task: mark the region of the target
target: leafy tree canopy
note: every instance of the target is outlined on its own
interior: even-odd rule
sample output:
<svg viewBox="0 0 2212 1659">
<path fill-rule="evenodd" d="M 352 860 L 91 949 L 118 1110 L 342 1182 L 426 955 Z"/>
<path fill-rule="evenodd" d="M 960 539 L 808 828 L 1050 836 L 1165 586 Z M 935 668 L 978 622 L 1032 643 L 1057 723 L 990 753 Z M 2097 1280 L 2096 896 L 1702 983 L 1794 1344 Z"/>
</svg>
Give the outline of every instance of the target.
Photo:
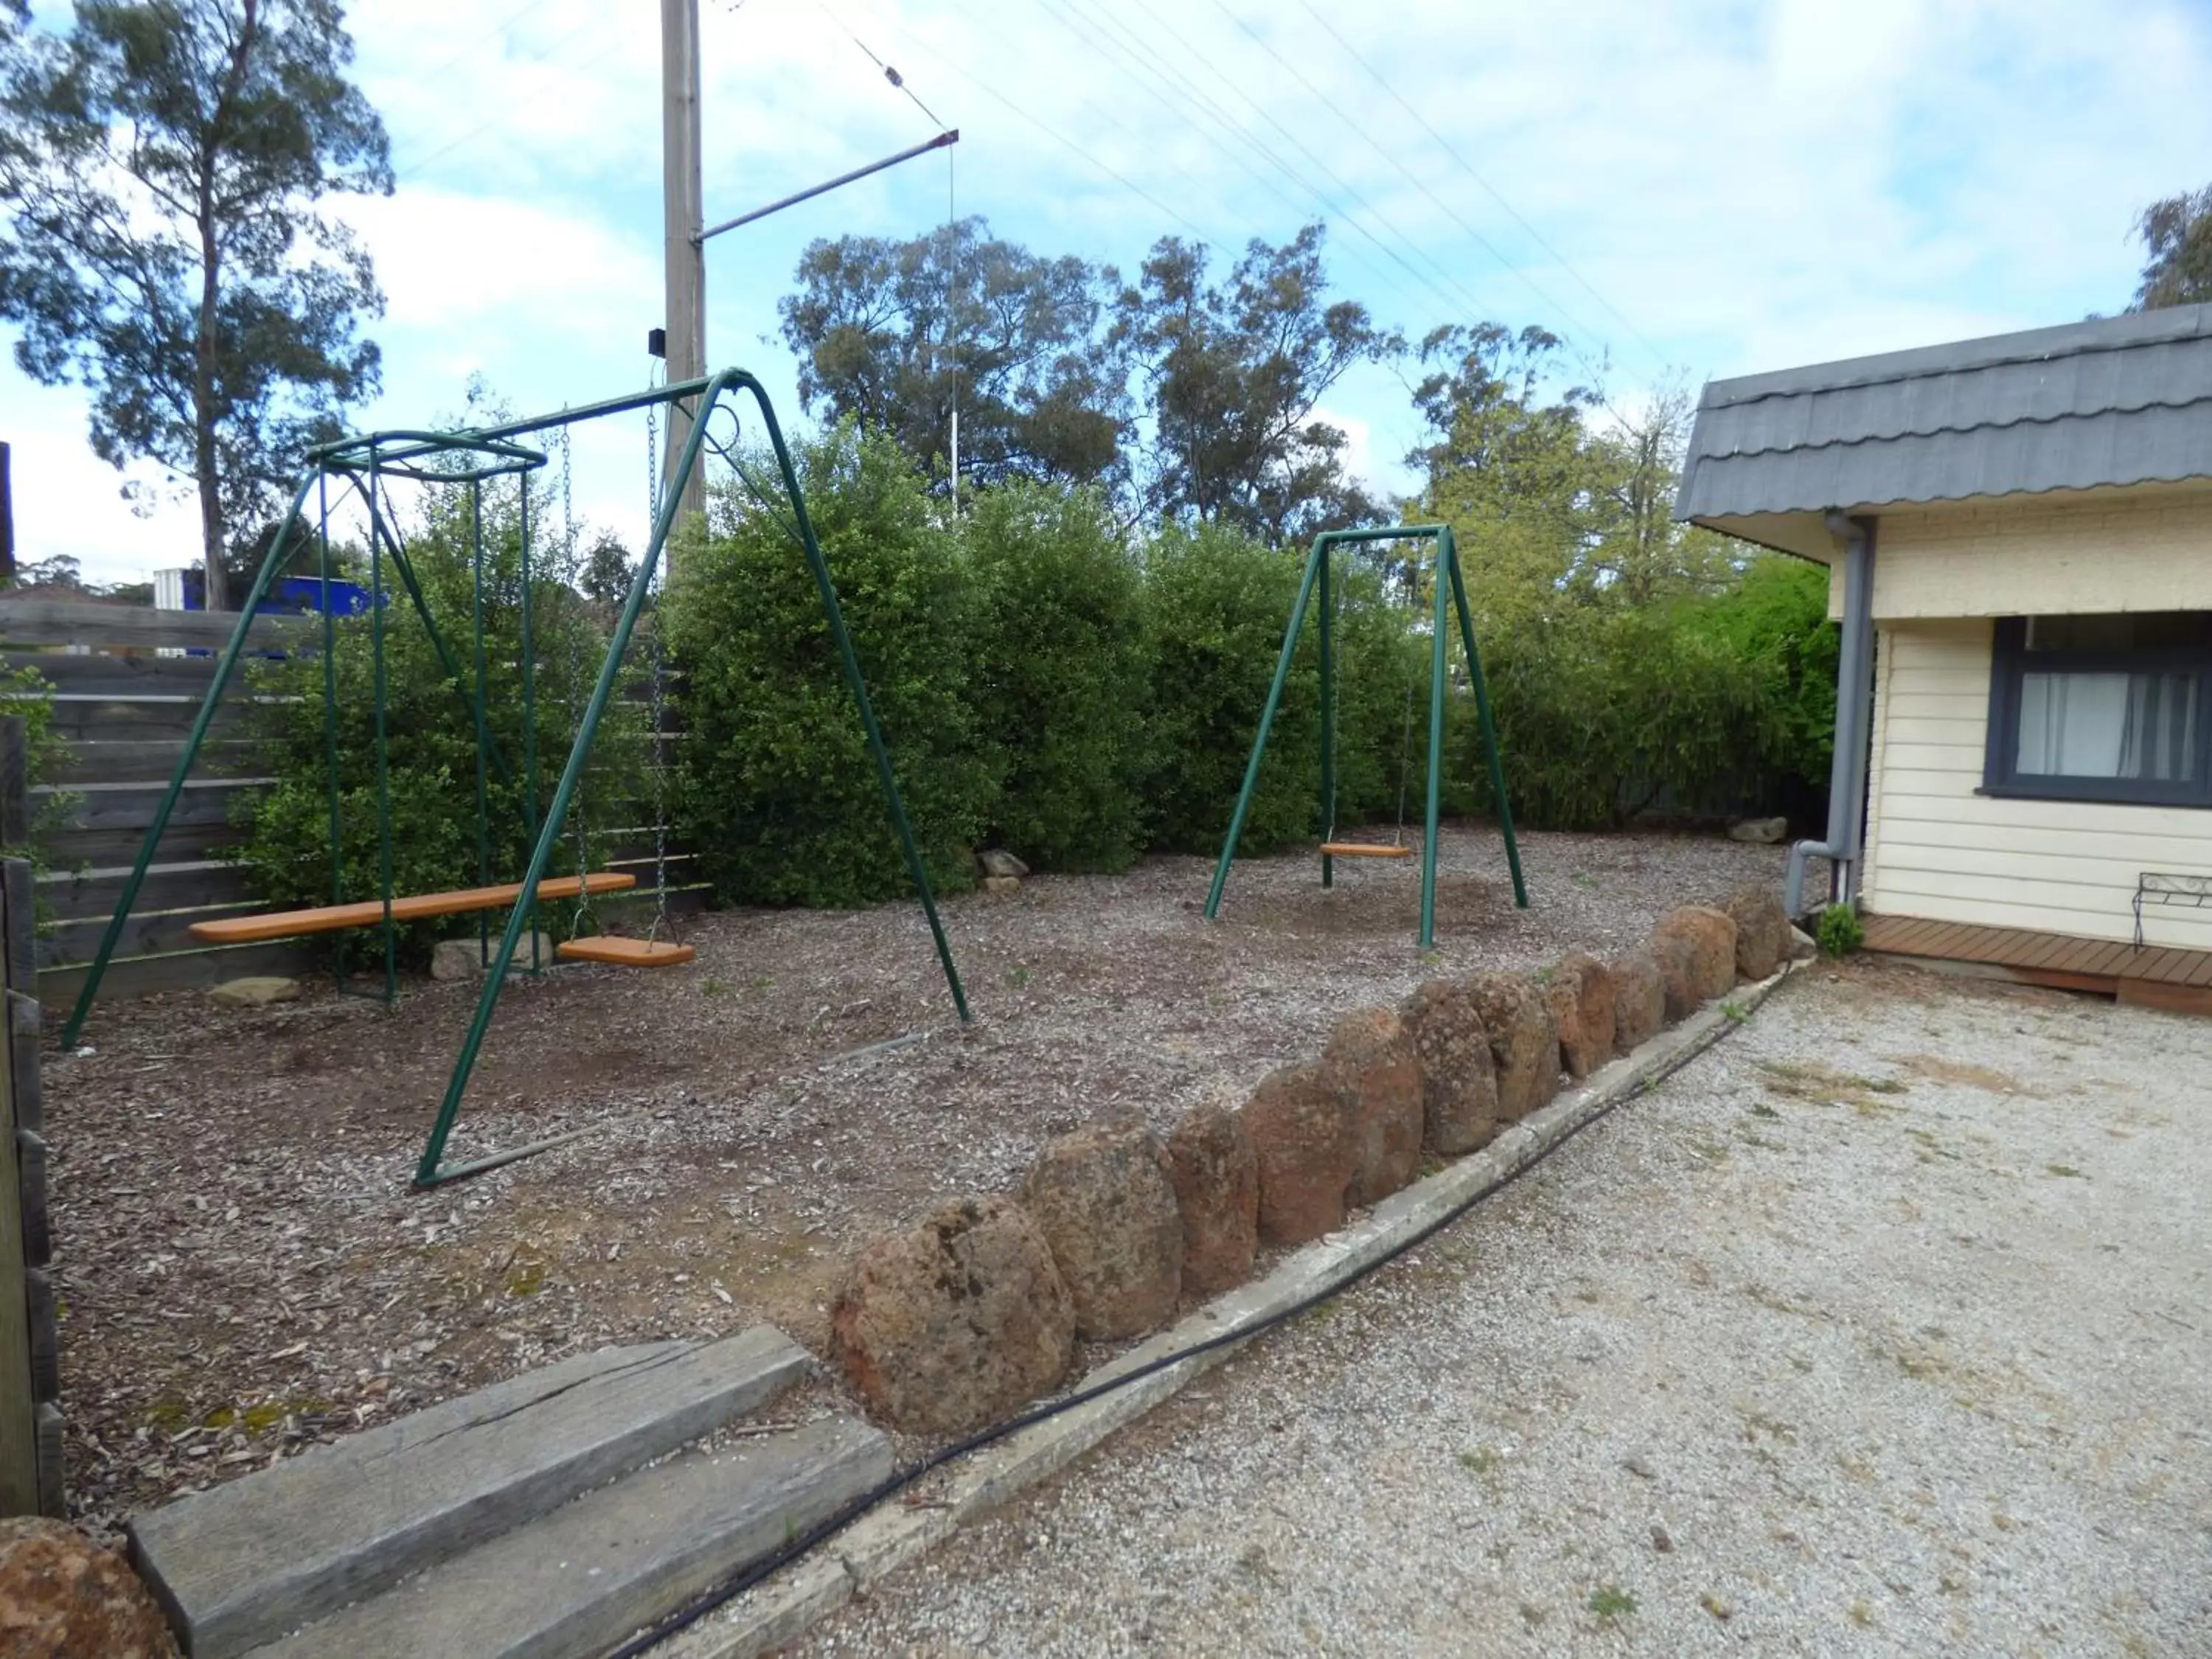
<svg viewBox="0 0 2212 1659">
<path fill-rule="evenodd" d="M 799 391 L 810 410 L 888 434 L 942 479 L 950 464 L 951 411 L 959 407 L 961 471 L 983 486 L 1014 478 L 1081 482 L 1119 480 L 1127 422 L 1126 375 L 1100 326 L 1105 301 L 1119 283 L 1115 272 L 1074 258 L 1045 258 L 989 234 L 985 220 L 975 216 L 908 241 L 855 236 L 811 243 L 798 265 L 799 290 L 780 301 L 784 338 L 799 359 Z"/>
<path fill-rule="evenodd" d="M 2185 192 L 2154 203 L 2143 210 L 2136 228 L 2148 255 L 2131 309 L 2143 311 L 2179 305 L 2212 301 L 2212 184 L 2195 192 Z"/>
<path fill-rule="evenodd" d="M 376 113 L 345 76 L 353 51 L 337 0 L 79 0 L 66 36 L 0 23 L 0 198 L 11 216 L 0 238 L 0 313 L 22 328 L 15 354 L 21 370 L 43 384 L 82 383 L 92 391 L 91 445 L 118 469 L 146 459 L 198 495 L 210 606 L 224 604 L 223 551 L 268 516 L 308 444 L 337 434 L 341 410 L 376 390 L 380 356 L 356 325 L 382 308 L 368 258 L 347 229 L 317 210 L 331 192 L 391 191 L 386 137 Z"/>
<path fill-rule="evenodd" d="M 1255 239 L 1221 283 L 1209 283 L 1207 249 L 1172 237 L 1161 240 L 1118 304 L 1115 335 L 1139 363 L 1153 445 L 1144 486 L 1146 505 L 1159 515 L 1234 525 L 1277 542 L 1305 540 L 1319 532 L 1388 515 L 1345 471 L 1346 434 L 1315 414 L 1329 391 L 1358 363 L 1386 362 L 1403 350 L 1401 337 L 1376 326 L 1364 306 L 1349 300 L 1329 302 L 1322 260 L 1323 228 L 1311 223 L 1279 247 Z"/>
</svg>

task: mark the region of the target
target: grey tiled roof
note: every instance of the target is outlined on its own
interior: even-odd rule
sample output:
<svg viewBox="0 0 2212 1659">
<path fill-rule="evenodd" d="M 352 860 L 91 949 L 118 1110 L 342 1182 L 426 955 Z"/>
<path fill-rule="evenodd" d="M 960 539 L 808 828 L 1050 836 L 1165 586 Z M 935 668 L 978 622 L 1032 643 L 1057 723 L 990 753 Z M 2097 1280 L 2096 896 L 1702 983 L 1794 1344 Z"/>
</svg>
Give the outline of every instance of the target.
<svg viewBox="0 0 2212 1659">
<path fill-rule="evenodd" d="M 1742 515 L 1846 510 L 2018 493 L 2212 477 L 2212 306 L 2200 304 L 1708 383 L 1701 400 L 1674 515 L 1706 523 Z"/>
</svg>

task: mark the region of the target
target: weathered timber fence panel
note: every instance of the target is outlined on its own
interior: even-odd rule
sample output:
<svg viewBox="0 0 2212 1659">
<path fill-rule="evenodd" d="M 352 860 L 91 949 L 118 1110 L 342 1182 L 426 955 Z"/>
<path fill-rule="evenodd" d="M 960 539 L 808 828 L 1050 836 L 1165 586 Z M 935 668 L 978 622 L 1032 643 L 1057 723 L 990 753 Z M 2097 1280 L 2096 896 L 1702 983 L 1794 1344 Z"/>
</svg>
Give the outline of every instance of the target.
<svg viewBox="0 0 2212 1659">
<path fill-rule="evenodd" d="M 40 1514 L 59 1516 L 64 1512 L 57 1312 L 52 1288 L 39 1054 L 40 1005 L 33 994 L 35 905 L 29 860 L 9 855 L 0 860 L 0 1516 Z M 29 817 L 24 721 L 18 716 L 0 720 L 0 849 L 19 853 L 27 843 Z"/>
<path fill-rule="evenodd" d="M 34 668 L 54 686 L 53 729 L 70 744 L 66 766 L 33 791 L 33 800 L 58 794 L 71 798 L 70 815 L 49 848 L 49 868 L 38 881 L 48 926 L 36 944 L 40 990 L 48 1002 L 76 994 L 141 846 L 235 621 L 234 617 L 14 593 L 0 593 L 0 662 Z M 285 944 L 206 947 L 191 938 L 191 924 L 254 908 L 245 872 L 228 857 L 243 838 L 234 820 L 238 802 L 265 781 L 240 720 L 248 694 L 235 676 L 163 836 L 102 987 L 103 996 L 202 986 L 243 974 L 299 971 L 310 958 Z M 630 918 L 653 893 L 655 830 L 645 803 L 622 808 L 598 803 L 602 866 L 635 873 L 642 890 L 601 910 L 611 918 Z M 249 648 L 272 653 L 314 647 L 318 624 L 312 617 L 262 617 L 254 623 Z M 672 845 L 667 878 L 672 904 L 695 905 L 690 854 Z M 670 729 L 659 740 L 665 757 L 681 738 Z M 640 684 L 628 694 L 642 702 L 647 691 Z"/>
</svg>

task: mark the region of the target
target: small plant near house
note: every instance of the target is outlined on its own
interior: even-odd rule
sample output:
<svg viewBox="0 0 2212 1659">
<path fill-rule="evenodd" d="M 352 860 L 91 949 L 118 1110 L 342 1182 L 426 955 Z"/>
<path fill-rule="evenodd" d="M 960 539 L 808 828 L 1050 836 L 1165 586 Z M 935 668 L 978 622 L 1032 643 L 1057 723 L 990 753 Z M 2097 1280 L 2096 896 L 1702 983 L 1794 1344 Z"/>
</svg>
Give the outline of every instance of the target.
<svg viewBox="0 0 2212 1659">
<path fill-rule="evenodd" d="M 1725 1018 L 1735 1024 L 1742 1024 L 1749 1019 L 1750 1011 L 1745 1004 L 1735 999 L 1728 999 L 1722 1003 L 1720 1011 Z"/>
<path fill-rule="evenodd" d="M 1847 904 L 1830 904 L 1822 910 L 1816 925 L 1815 938 L 1821 953 L 1830 958 L 1839 958 L 1859 950 L 1864 944 L 1864 928 L 1854 908 Z"/>
</svg>

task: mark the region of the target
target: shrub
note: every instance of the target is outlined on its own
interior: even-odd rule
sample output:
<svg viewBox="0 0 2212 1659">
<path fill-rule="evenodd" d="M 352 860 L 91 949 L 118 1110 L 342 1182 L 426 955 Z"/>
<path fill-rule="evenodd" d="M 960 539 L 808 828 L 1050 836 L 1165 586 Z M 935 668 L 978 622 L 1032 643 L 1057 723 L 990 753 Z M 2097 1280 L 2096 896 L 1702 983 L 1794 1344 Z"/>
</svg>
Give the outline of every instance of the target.
<svg viewBox="0 0 2212 1659">
<path fill-rule="evenodd" d="M 508 775 L 487 763 L 489 860 L 479 863 L 476 724 L 417 614 L 385 563 L 386 731 L 395 894 L 520 880 L 532 849 L 526 798 L 520 641 L 522 601 L 519 505 L 510 495 L 487 492 L 483 538 L 487 728 Z M 340 618 L 334 628 L 335 731 L 339 784 L 337 846 L 332 846 L 324 670 L 319 650 L 248 664 L 247 734 L 259 739 L 250 763 L 276 781 L 234 809 L 246 837 L 237 850 L 257 897 L 283 908 L 376 897 L 380 892 L 374 682 L 374 618 Z M 531 602 L 537 667 L 534 721 L 541 823 L 606 644 L 581 598 L 556 578 L 562 550 L 534 545 Z M 430 498 L 407 552 L 428 604 L 468 684 L 473 685 L 471 551 L 466 501 L 457 493 Z M 584 787 L 551 868 L 559 874 L 577 869 L 580 826 L 595 863 L 607 850 L 592 827 L 634 822 L 643 755 L 641 711 L 617 699 L 600 723 Z M 402 951 L 414 959 L 456 926 L 451 919 L 399 929 Z M 555 906 L 540 921 L 550 931 L 564 932 L 568 909 Z M 365 556 L 353 556 L 348 574 L 367 579 Z"/>
<path fill-rule="evenodd" d="M 1146 809 L 1151 846 L 1189 853 L 1217 853 L 1235 805 L 1302 573 L 1303 554 L 1274 551 L 1237 531 L 1217 526 L 1164 527 L 1148 549 L 1146 587 L 1146 651 L 1152 667 Z M 1309 649 L 1294 659 L 1245 826 L 1240 851 L 1253 854 L 1279 848 L 1312 832 L 1318 791 L 1317 667 Z"/>
<path fill-rule="evenodd" d="M 854 907 L 908 891 L 908 877 L 856 708 L 802 551 L 786 527 L 787 502 L 763 503 L 732 485 L 713 495 L 708 532 L 681 546 L 667 609 L 668 641 L 689 682 L 675 802 L 681 831 L 719 898 L 733 902 Z M 957 539 L 939 524 L 921 480 L 890 440 L 861 435 L 848 424 L 802 447 L 797 458 L 809 509 L 834 580 L 903 798 L 933 884 L 948 891 L 972 885 L 972 853 L 991 811 L 995 780 L 977 728 L 969 671 L 980 597 Z M 763 481 L 775 475 L 765 460 L 748 470 Z"/>
<path fill-rule="evenodd" d="M 1040 869 L 1113 872 L 1132 863 L 1141 846 L 1146 715 L 1143 592 L 1139 570 L 1098 491 L 1055 489 L 1023 483 L 986 492 L 961 526 L 980 592 L 970 675 L 976 717 L 1002 781 L 988 819 L 990 836 Z"/>
<path fill-rule="evenodd" d="M 1865 936 L 1863 923 L 1851 904 L 1832 903 L 1823 908 L 1816 923 L 1815 939 L 1823 955 L 1836 959 L 1851 953 L 1863 947 Z"/>
</svg>

